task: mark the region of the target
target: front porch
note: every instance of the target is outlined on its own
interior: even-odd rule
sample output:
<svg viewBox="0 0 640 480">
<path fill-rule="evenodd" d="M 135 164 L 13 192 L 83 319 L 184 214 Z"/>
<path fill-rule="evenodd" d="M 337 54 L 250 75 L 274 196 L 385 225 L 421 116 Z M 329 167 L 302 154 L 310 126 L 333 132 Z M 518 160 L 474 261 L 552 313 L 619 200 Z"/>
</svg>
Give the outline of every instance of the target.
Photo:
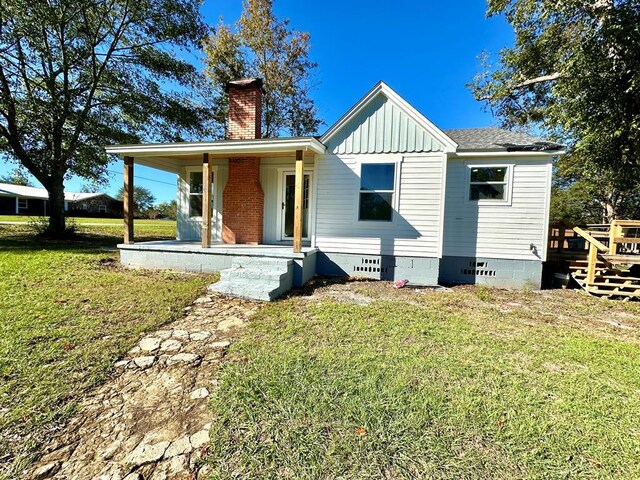
<svg viewBox="0 0 640 480">
<path fill-rule="evenodd" d="M 186 242 L 174 240 L 119 244 L 121 264 L 132 267 L 165 269 L 188 272 L 207 273 L 214 273 L 221 272 L 243 264 L 246 271 L 248 263 L 254 266 L 259 264 L 267 266 L 290 265 L 291 275 L 291 286 L 301 286 L 314 276 L 316 269 L 316 258 L 317 248 L 301 247 L 299 252 L 294 252 L 293 246 L 269 245 L 257 245 L 214 243 L 207 247 L 203 247 L 200 242 Z"/>
<path fill-rule="evenodd" d="M 225 293 L 250 297 L 246 286 L 252 279 L 255 285 L 263 285 L 259 298 L 273 299 L 276 291 L 280 294 L 293 286 L 300 286 L 315 274 L 315 250 L 312 246 L 313 212 L 313 174 L 316 155 L 325 149 L 315 138 L 294 139 L 259 139 L 156 145 L 137 145 L 108 147 L 108 151 L 119 155 L 124 161 L 124 241 L 119 246 L 122 264 L 133 267 L 158 268 L 195 272 L 225 272 L 221 275 L 228 287 Z M 175 173 L 178 178 L 177 201 L 177 238 L 173 241 L 135 243 L 133 229 L 133 193 L 135 164 Z M 275 279 L 279 275 L 282 279 L 276 288 Z"/>
</svg>

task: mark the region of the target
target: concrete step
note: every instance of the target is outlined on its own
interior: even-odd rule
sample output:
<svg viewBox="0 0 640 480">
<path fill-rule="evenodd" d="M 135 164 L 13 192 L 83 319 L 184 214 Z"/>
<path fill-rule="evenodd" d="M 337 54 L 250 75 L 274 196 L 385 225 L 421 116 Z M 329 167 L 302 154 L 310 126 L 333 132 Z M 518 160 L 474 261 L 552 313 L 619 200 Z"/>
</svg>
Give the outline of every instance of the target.
<svg viewBox="0 0 640 480">
<path fill-rule="evenodd" d="M 273 300 L 292 288 L 293 282 L 293 260 L 284 258 L 282 259 L 266 257 L 233 257 L 232 262 L 232 268 L 220 271 L 220 281 L 210 287 L 210 290 L 228 295 L 258 300 L 269 301 Z"/>
<path fill-rule="evenodd" d="M 274 282 L 278 283 L 282 280 L 284 276 L 288 275 L 288 270 L 282 271 L 277 271 L 267 268 L 253 268 L 234 267 L 220 271 L 220 280 L 243 279 L 247 279 L 270 282 Z"/>
<path fill-rule="evenodd" d="M 263 257 L 247 257 L 241 256 L 232 258 L 232 267 L 242 267 L 247 268 L 256 267 L 271 267 L 280 268 L 286 271 L 289 266 L 293 264 L 293 260 L 285 258 Z"/>
<path fill-rule="evenodd" d="M 274 288 L 262 285 L 250 284 L 232 281 L 220 281 L 211 286 L 210 290 L 226 295 L 256 300 L 267 301 L 273 301 L 288 290 L 283 287 L 278 286 Z"/>
</svg>

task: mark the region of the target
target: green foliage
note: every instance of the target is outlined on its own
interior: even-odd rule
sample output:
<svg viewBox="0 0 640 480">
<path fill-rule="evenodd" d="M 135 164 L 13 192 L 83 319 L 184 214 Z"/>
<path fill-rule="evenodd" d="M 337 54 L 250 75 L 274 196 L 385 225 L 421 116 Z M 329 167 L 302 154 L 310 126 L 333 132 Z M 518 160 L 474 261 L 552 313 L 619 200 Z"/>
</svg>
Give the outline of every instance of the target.
<svg viewBox="0 0 640 480">
<path fill-rule="evenodd" d="M 476 98 L 484 101 L 509 127 L 520 126 L 543 130 L 566 144 L 579 164 L 580 181 L 609 184 L 601 188 L 605 197 L 631 196 L 637 187 L 640 175 L 640 6 L 636 0 L 602 0 L 595 2 L 560 0 L 489 0 L 489 15 L 504 14 L 516 34 L 515 46 L 500 51 L 499 62 L 495 68 L 485 59 L 485 70 L 477 76 L 472 87 Z M 622 215 L 615 205 L 605 199 L 602 205 L 607 218 Z"/>
<path fill-rule="evenodd" d="M 173 200 L 169 202 L 163 202 L 156 206 L 158 211 L 161 218 L 176 220 L 177 218 L 177 204 L 176 200 Z"/>
<path fill-rule="evenodd" d="M 80 192 L 85 193 L 97 193 L 101 192 L 103 186 L 102 182 L 98 182 L 96 181 L 94 182 L 90 182 L 86 183 L 81 186 Z"/>
<path fill-rule="evenodd" d="M 30 217 L 27 224 L 29 232 L 37 237 L 45 235 L 47 231 L 49 223 L 48 222 L 48 217 L 42 216 L 37 217 Z M 75 220 L 72 218 L 66 222 L 64 236 L 71 238 L 75 236 L 78 231 L 78 225 Z"/>
<path fill-rule="evenodd" d="M 146 212 L 152 208 L 155 202 L 155 197 L 149 189 L 139 186 L 134 186 L 134 216 L 144 216 Z M 116 195 L 116 199 L 123 201 L 124 197 L 124 187 L 120 187 Z"/>
<path fill-rule="evenodd" d="M 263 78 L 266 91 L 263 101 L 263 137 L 274 137 L 284 134 L 299 136 L 314 134 L 322 123 L 317 117 L 317 109 L 310 95 L 313 84 L 313 71 L 318 65 L 309 59 L 310 37 L 308 33 L 290 29 L 288 19 L 283 20 L 276 17 L 273 11 L 273 0 L 243 0 L 244 11 L 238 22 L 232 26 L 224 24 L 222 18 L 216 29 L 204 42 L 207 64 L 206 73 L 215 87 L 217 99 L 215 103 L 214 114 L 219 125 L 227 125 L 228 98 L 223 89 L 228 81 L 249 77 Z"/>
<path fill-rule="evenodd" d="M 572 155 L 560 158 L 556 163 L 555 178 L 552 188 L 550 221 L 555 222 L 564 220 L 576 225 L 592 223 L 606 223 L 616 217 L 629 219 L 640 218 L 640 180 L 634 182 L 628 181 L 628 187 L 620 188 L 616 178 L 608 175 L 601 170 L 592 170 L 584 167 L 578 156 Z"/>
<path fill-rule="evenodd" d="M 34 186 L 33 183 L 21 168 L 17 167 L 7 174 L 1 177 L 0 178 L 0 183 L 6 183 L 23 186 Z"/>
<path fill-rule="evenodd" d="M 27 168 L 50 193 L 51 215 L 50 230 L 64 230 L 63 181 L 69 174 L 95 180 L 104 174 L 109 159 L 103 148 L 105 144 L 138 142 L 142 140 L 179 140 L 204 133 L 209 113 L 200 100 L 202 80 L 197 70 L 179 51 L 198 48 L 207 31 L 201 19 L 200 0 L 114 0 L 109 2 L 92 0 L 4 0 L 0 5 L 0 151 Z"/>
</svg>

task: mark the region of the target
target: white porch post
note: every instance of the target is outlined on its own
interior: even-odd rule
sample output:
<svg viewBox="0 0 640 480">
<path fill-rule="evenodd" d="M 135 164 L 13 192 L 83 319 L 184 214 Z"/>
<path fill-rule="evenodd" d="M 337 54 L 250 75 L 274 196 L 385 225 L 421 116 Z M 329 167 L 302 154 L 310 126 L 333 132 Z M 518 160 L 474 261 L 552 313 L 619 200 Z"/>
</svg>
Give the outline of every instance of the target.
<svg viewBox="0 0 640 480">
<path fill-rule="evenodd" d="M 203 248 L 207 248 L 211 246 L 211 238 L 212 234 L 211 223 L 212 216 L 211 201 L 212 171 L 209 160 L 209 153 L 203 153 L 203 184 L 202 207 L 202 227 L 201 244 Z"/>
<path fill-rule="evenodd" d="M 17 195 L 15 198 L 15 211 L 16 215 L 19 214 L 19 198 Z"/>
<path fill-rule="evenodd" d="M 134 214 L 134 200 L 133 157 L 124 157 L 124 177 L 123 200 L 124 228 L 124 244 L 130 244 L 134 242 L 134 230 L 133 226 Z"/>
<path fill-rule="evenodd" d="M 302 248 L 302 214 L 304 168 L 303 154 L 303 150 L 296 150 L 295 178 L 294 213 L 293 244 L 293 253 L 300 253 Z"/>
</svg>

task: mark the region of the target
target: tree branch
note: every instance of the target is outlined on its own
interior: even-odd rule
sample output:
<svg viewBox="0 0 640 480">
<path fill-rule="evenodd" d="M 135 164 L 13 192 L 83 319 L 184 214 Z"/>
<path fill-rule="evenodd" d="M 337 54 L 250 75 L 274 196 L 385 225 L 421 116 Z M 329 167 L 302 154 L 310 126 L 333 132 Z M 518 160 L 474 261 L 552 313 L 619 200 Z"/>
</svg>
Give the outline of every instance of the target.
<svg viewBox="0 0 640 480">
<path fill-rule="evenodd" d="M 556 73 L 541 76 L 529 79 L 517 84 L 511 88 L 514 90 L 519 89 L 530 85 L 552 81 L 556 80 L 562 76 L 559 72 L 554 72 Z"/>
</svg>

